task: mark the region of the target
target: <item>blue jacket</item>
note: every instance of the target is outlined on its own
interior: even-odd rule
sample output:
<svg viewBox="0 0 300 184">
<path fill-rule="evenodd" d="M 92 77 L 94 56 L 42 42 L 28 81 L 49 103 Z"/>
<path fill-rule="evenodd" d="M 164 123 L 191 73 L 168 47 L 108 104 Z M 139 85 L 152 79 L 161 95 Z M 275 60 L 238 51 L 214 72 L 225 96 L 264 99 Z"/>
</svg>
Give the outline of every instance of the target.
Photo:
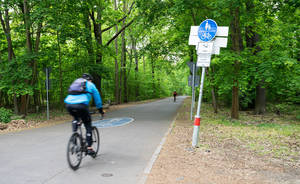
<svg viewBox="0 0 300 184">
<path fill-rule="evenodd" d="M 91 101 L 91 96 L 93 96 L 94 101 L 98 109 L 102 107 L 102 100 L 98 90 L 97 89 L 95 85 L 91 82 L 87 81 L 86 86 L 86 91 L 89 93 L 85 93 L 78 95 L 69 95 L 65 98 L 64 102 L 67 104 L 84 104 L 89 105 L 90 99 Z"/>
</svg>

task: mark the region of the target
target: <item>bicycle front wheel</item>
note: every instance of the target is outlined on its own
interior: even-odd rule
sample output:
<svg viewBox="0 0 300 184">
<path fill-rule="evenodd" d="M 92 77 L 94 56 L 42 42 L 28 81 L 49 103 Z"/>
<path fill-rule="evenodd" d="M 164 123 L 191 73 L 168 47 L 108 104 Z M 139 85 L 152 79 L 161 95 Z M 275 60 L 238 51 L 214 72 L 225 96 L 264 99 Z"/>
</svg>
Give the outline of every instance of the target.
<svg viewBox="0 0 300 184">
<path fill-rule="evenodd" d="M 83 151 L 81 147 L 82 140 L 81 136 L 77 133 L 73 133 L 69 140 L 67 148 L 67 160 L 70 167 L 71 168 L 74 170 L 76 170 L 78 169 L 82 159 L 82 151 Z"/>
<path fill-rule="evenodd" d="M 98 152 L 99 152 L 100 148 L 100 138 L 98 129 L 95 127 L 93 127 L 92 130 L 92 138 L 93 142 L 92 147 L 95 152 L 95 155 L 92 157 L 94 158 L 96 157 Z"/>
</svg>

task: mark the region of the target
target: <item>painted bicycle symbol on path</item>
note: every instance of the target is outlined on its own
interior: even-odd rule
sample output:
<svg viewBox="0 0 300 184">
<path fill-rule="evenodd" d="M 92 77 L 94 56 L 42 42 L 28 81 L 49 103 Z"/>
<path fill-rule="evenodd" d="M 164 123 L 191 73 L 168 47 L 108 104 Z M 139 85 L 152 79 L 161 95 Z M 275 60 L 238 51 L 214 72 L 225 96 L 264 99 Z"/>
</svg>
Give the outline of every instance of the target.
<svg viewBox="0 0 300 184">
<path fill-rule="evenodd" d="M 105 128 L 121 126 L 128 124 L 134 121 L 134 119 L 129 117 L 121 117 L 119 118 L 112 118 L 100 120 L 94 121 L 93 120 L 92 125 L 98 128 Z"/>
</svg>

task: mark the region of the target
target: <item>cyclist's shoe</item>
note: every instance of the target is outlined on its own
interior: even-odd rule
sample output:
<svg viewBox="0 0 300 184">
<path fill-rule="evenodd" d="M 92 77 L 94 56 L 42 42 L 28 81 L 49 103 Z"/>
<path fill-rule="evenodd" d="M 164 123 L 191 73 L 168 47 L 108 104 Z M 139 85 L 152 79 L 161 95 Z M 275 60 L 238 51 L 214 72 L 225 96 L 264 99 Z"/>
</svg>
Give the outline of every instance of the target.
<svg viewBox="0 0 300 184">
<path fill-rule="evenodd" d="M 93 157 L 97 156 L 96 155 L 96 152 L 92 149 L 87 149 L 87 154 Z"/>
<path fill-rule="evenodd" d="M 77 131 L 78 123 L 80 123 L 76 120 L 73 120 L 72 123 L 72 128 L 73 132 L 76 132 Z"/>
</svg>

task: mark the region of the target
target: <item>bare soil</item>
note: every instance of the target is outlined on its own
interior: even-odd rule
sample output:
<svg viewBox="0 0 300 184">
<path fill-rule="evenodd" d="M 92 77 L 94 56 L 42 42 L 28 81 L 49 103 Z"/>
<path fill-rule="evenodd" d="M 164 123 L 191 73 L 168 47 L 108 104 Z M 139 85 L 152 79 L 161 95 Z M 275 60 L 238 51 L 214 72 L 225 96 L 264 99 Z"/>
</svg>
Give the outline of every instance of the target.
<svg viewBox="0 0 300 184">
<path fill-rule="evenodd" d="M 172 129 L 165 142 L 157 159 L 154 164 L 145 184 L 300 184 L 300 166 L 299 157 L 293 161 L 288 161 L 282 158 L 276 158 L 265 155 L 261 155 L 254 151 L 247 148 L 244 143 L 232 136 L 227 137 L 223 139 L 218 139 L 216 135 L 208 131 L 204 132 L 200 125 L 199 148 L 192 148 L 193 121 L 189 120 L 190 107 L 186 102 L 180 109 Z M 221 128 L 214 125 L 201 125 L 204 126 L 212 126 L 204 130 Z M 295 142 L 300 143 L 299 139 Z"/>
</svg>

